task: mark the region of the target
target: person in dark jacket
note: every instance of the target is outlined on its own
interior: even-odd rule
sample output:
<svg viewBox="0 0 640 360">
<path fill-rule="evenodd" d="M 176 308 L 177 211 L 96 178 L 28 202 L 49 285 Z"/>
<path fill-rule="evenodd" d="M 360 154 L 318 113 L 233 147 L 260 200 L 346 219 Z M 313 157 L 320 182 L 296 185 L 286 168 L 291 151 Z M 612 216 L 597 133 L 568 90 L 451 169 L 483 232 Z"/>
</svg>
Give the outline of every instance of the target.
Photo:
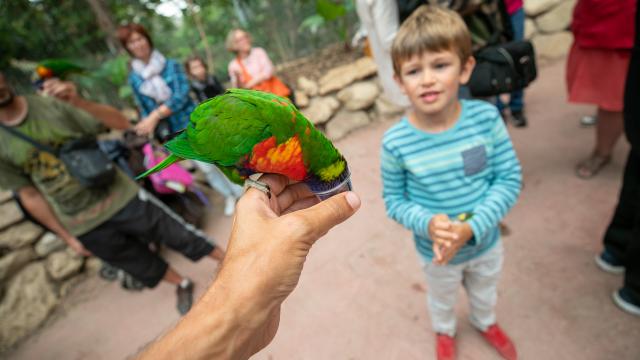
<svg viewBox="0 0 640 360">
<path fill-rule="evenodd" d="M 206 64 L 201 57 L 195 55 L 188 58 L 184 63 L 185 70 L 190 80 L 191 89 L 195 97 L 196 103 L 202 103 L 208 99 L 224 93 L 225 89 L 218 79 L 213 75 L 209 73 L 209 70 Z"/>
<path fill-rule="evenodd" d="M 625 87 L 623 113 L 625 134 L 631 146 L 626 165 L 618 204 L 611 222 L 604 236 L 604 250 L 596 258 L 597 265 L 605 271 L 619 274 L 624 273 L 623 287 L 613 292 L 613 300 L 621 309 L 636 316 L 640 316 L 640 122 L 640 35 L 640 15 L 636 11 L 635 28 L 635 41 L 632 49 Z"/>
</svg>

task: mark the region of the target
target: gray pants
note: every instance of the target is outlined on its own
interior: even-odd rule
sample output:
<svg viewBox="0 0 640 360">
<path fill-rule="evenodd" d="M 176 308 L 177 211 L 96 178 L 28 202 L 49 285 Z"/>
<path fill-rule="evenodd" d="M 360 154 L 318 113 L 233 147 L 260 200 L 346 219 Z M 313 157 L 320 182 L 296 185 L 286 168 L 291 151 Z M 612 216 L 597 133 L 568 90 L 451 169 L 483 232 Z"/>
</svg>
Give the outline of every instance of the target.
<svg viewBox="0 0 640 360">
<path fill-rule="evenodd" d="M 205 174 L 207 181 L 211 187 L 224 197 L 227 198 L 229 197 L 238 198 L 242 195 L 242 187 L 231 182 L 215 165 L 199 161 L 194 161 L 197 167 Z"/>
<path fill-rule="evenodd" d="M 500 240 L 496 245 L 485 253 L 478 257 L 463 263 L 454 265 L 436 265 L 432 263 L 428 263 L 423 266 L 426 275 L 428 289 L 427 294 L 428 306 L 434 332 L 455 336 L 456 320 L 455 307 L 457 295 L 460 284 L 465 288 L 469 299 L 470 307 L 470 323 L 481 331 L 496 323 L 495 308 L 497 297 L 497 285 L 503 262 L 503 247 Z"/>
</svg>

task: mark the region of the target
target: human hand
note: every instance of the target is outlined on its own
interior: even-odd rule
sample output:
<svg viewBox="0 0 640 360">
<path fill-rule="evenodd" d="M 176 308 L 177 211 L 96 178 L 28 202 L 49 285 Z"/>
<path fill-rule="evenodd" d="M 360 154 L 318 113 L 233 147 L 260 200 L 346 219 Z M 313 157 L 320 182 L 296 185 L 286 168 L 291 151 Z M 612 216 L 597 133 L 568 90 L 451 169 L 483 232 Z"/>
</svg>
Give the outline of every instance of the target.
<svg viewBox="0 0 640 360">
<path fill-rule="evenodd" d="M 133 127 L 137 135 L 144 136 L 152 135 L 160 120 L 160 118 L 153 112 L 144 118 Z"/>
<path fill-rule="evenodd" d="M 76 237 L 71 236 L 64 239 L 63 239 L 67 244 L 70 247 L 77 253 L 80 255 L 85 256 L 92 256 L 92 253 L 86 249 L 83 245 Z"/>
<path fill-rule="evenodd" d="M 271 190 L 271 199 L 258 190 L 250 188 L 239 201 L 228 248 L 223 267 L 224 272 L 220 276 L 231 276 L 236 287 L 242 287 L 240 297 L 246 301 L 253 302 L 255 310 L 263 313 L 265 317 L 258 330 L 257 342 L 252 344 L 252 353 L 257 352 L 271 341 L 277 331 L 281 304 L 297 285 L 307 255 L 314 243 L 336 225 L 346 220 L 357 211 L 361 201 L 355 193 L 344 193 L 320 202 L 304 183 L 293 184 L 284 176 L 271 174 L 261 177 L 260 181 L 267 183 Z"/>
<path fill-rule="evenodd" d="M 236 82 L 236 86 L 239 88 L 249 88 L 247 85 L 251 82 L 249 81 L 245 81 L 245 78 L 240 71 L 235 73 Z"/>
<path fill-rule="evenodd" d="M 434 253 L 437 254 L 433 262 L 438 265 L 445 265 L 455 256 L 462 246 L 463 246 L 473 237 L 473 232 L 470 223 L 455 221 L 450 223 L 450 225 L 447 231 L 447 235 L 450 240 L 447 241 L 440 239 L 439 243 L 434 242 Z M 436 253 L 437 249 L 438 253 Z"/>
<path fill-rule="evenodd" d="M 428 226 L 428 234 L 433 243 L 433 250 L 435 257 L 434 262 L 442 260 L 442 253 L 445 247 L 451 246 L 451 241 L 456 235 L 450 231 L 452 222 L 451 222 L 447 214 L 436 214 L 430 219 Z"/>
<path fill-rule="evenodd" d="M 42 89 L 42 94 L 55 97 L 60 100 L 71 103 L 76 100 L 78 96 L 77 91 L 76 85 L 72 82 L 68 81 L 63 81 L 57 78 L 52 78 L 44 81 Z"/>
<path fill-rule="evenodd" d="M 307 256 L 314 243 L 332 228 L 352 216 L 360 207 L 360 198 L 352 192 L 341 193 L 321 202 L 311 193 L 304 183 L 291 183 L 285 176 L 271 174 L 260 177 L 260 181 L 270 185 L 271 198 L 259 190 L 250 187 L 238 202 L 227 251 L 217 278 L 201 299 L 182 320 L 175 329 L 149 348 L 141 358 L 150 359 L 183 357 L 190 358 L 222 358 L 247 359 L 270 343 L 278 330 L 281 304 L 297 285 Z"/>
</svg>

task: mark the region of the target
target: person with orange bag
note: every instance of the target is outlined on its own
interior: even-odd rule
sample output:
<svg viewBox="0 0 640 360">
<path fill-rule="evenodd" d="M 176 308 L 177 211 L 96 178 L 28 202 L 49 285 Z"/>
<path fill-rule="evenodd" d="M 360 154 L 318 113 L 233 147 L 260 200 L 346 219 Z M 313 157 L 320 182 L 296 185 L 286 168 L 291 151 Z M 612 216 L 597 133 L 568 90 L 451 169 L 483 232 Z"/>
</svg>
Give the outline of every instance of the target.
<svg viewBox="0 0 640 360">
<path fill-rule="evenodd" d="M 241 29 L 237 28 L 230 31 L 226 40 L 226 48 L 237 56 L 228 64 L 228 71 L 232 87 L 237 88 L 243 88 L 263 91 L 272 93 L 281 96 L 291 98 L 292 93 L 288 86 L 275 76 L 273 64 L 265 50 L 259 47 L 252 47 L 252 40 L 250 34 Z"/>
</svg>

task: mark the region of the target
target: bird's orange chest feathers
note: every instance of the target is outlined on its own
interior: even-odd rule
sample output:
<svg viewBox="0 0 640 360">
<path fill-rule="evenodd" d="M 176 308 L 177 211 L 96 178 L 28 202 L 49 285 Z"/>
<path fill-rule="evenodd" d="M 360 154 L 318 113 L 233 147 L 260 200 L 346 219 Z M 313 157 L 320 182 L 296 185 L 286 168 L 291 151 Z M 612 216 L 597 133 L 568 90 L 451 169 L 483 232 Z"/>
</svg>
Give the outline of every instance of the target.
<svg viewBox="0 0 640 360">
<path fill-rule="evenodd" d="M 53 76 L 53 74 L 52 70 L 43 66 L 38 66 L 36 70 L 36 71 L 41 79 L 45 79 L 49 78 Z"/>
<path fill-rule="evenodd" d="M 302 149 L 299 138 L 295 135 L 283 143 L 277 145 L 275 136 L 266 139 L 254 146 L 247 165 L 251 169 L 257 172 L 272 173 L 277 173 L 282 174 L 293 180 L 301 181 L 306 178 L 307 172 L 303 158 Z"/>
</svg>

